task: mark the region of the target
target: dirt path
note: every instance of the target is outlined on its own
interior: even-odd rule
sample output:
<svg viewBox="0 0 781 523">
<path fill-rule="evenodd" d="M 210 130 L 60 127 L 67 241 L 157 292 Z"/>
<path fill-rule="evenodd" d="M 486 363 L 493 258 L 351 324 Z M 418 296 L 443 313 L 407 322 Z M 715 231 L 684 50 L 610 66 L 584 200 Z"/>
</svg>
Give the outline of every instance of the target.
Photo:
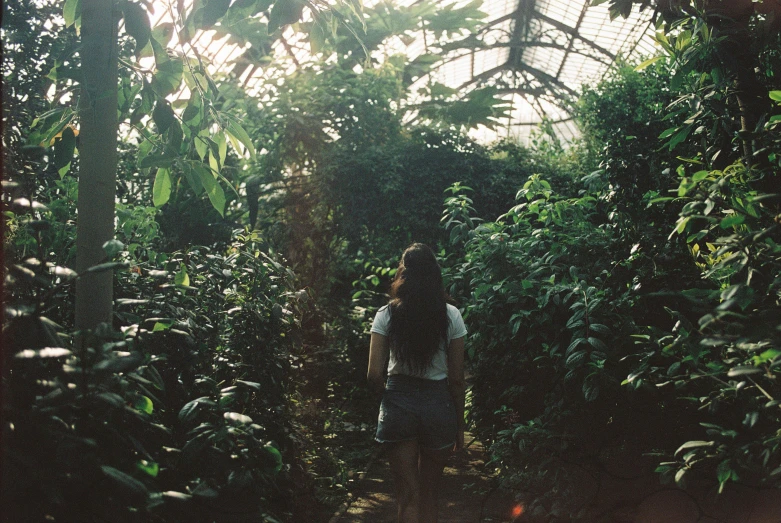
<svg viewBox="0 0 781 523">
<path fill-rule="evenodd" d="M 635 477 L 625 477 L 636 468 L 624 462 L 610 464 L 617 466 L 615 472 L 623 472 L 625 476 L 605 474 L 599 477 L 584 476 L 582 490 L 588 494 L 584 498 L 584 506 L 590 510 L 578 520 L 611 523 L 781 523 L 781 496 L 778 489 L 752 489 L 735 485 L 725 489 L 724 493 L 717 495 L 713 487 L 694 487 L 686 491 L 660 484 L 652 469 Z M 483 446 L 477 441 L 472 441 L 464 452 L 452 457 L 444 473 L 439 516 L 440 523 L 508 523 L 533 522 L 556 523 L 573 521 L 564 514 L 557 517 L 551 511 L 539 514 L 522 513 L 511 493 L 495 489 L 495 484 L 485 470 Z M 396 523 L 392 481 L 386 457 L 380 456 L 369 468 L 363 479 L 359 481 L 353 502 L 335 515 L 328 523 Z M 467 434 L 468 443 L 473 438 Z"/>
<path fill-rule="evenodd" d="M 485 472 L 483 446 L 475 439 L 463 452 L 451 458 L 444 472 L 442 491 L 440 498 L 440 523 L 498 523 L 513 521 L 514 498 L 508 493 L 494 489 L 494 483 Z M 380 456 L 370 467 L 366 475 L 360 483 L 354 500 L 347 509 L 332 519 L 330 523 L 391 523 L 396 521 L 393 485 L 387 460 L 384 456 Z M 470 442 L 474 438 L 467 434 L 466 441 Z"/>
</svg>

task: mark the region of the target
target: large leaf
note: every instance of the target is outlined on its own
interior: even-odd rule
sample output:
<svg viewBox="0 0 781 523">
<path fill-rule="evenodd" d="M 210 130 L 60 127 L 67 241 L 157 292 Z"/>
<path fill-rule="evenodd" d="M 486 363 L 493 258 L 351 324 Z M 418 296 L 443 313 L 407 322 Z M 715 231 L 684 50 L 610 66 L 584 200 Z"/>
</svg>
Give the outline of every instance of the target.
<svg viewBox="0 0 781 523">
<path fill-rule="evenodd" d="M 172 183 L 169 168 L 159 168 L 157 171 L 154 182 L 153 191 L 153 202 L 155 207 L 159 207 L 165 204 L 169 201 L 171 193 Z"/>
<path fill-rule="evenodd" d="M 166 100 L 161 98 L 157 100 L 152 116 L 160 134 L 164 133 L 172 124 L 176 122 L 176 118 L 173 110 L 170 105 Z"/>
<path fill-rule="evenodd" d="M 249 135 L 235 118 L 231 117 L 228 117 L 228 125 L 226 130 L 231 138 L 235 148 L 236 148 L 238 154 L 242 154 L 240 149 L 236 144 L 237 141 L 244 145 L 247 149 L 252 159 L 256 161 L 256 153 L 254 145 Z"/>
<path fill-rule="evenodd" d="M 158 65 L 151 86 L 153 91 L 160 97 L 164 98 L 178 89 L 181 83 L 183 75 L 183 62 L 177 58 L 172 58 Z"/>
<path fill-rule="evenodd" d="M 201 164 L 196 164 L 195 169 L 199 176 L 199 179 L 211 202 L 214 208 L 224 217 L 224 214 L 226 199 L 224 192 L 221 186 L 210 169 Z"/>
<path fill-rule="evenodd" d="M 179 271 L 175 276 L 174 281 L 176 285 L 186 286 L 190 286 L 190 281 L 186 266 L 182 264 Z"/>
<path fill-rule="evenodd" d="M 106 476 L 114 483 L 118 486 L 122 487 L 121 493 L 124 497 L 135 500 L 144 500 L 149 496 L 149 492 L 145 485 L 140 481 L 125 473 L 110 466 L 104 465 L 100 468 Z"/>
<path fill-rule="evenodd" d="M 67 125 L 63 130 L 59 139 L 55 141 L 54 148 L 54 162 L 55 168 L 59 171 L 64 168 L 70 166 L 74 154 L 76 143 L 76 137 L 73 128 Z M 65 173 L 61 171 L 61 176 Z"/>
<path fill-rule="evenodd" d="M 586 379 L 583 384 L 582 389 L 584 397 L 587 402 L 591 402 L 597 399 L 599 395 L 600 390 L 599 385 L 594 379 Z"/>
<path fill-rule="evenodd" d="M 278 449 L 269 444 L 263 447 L 263 448 L 268 454 L 271 459 L 273 469 L 274 473 L 278 473 L 282 469 L 283 463 L 282 456 Z"/>
<path fill-rule="evenodd" d="M 715 442 L 711 441 L 688 441 L 682 445 L 675 451 L 675 455 L 678 455 L 681 451 L 689 449 L 696 448 L 710 447 L 715 446 Z"/>
<path fill-rule="evenodd" d="M 142 353 L 130 353 L 129 355 L 110 358 L 100 361 L 94 366 L 94 370 L 117 373 L 127 372 L 138 368 L 143 361 L 144 357 Z"/>
<path fill-rule="evenodd" d="M 254 421 L 250 417 L 236 412 L 225 412 L 223 416 L 225 420 L 234 421 L 243 424 L 250 424 Z"/>
<path fill-rule="evenodd" d="M 214 26 L 226 13 L 231 3 L 231 0 L 209 0 L 201 9 L 201 14 L 202 18 L 201 23 L 201 27 L 205 29 Z"/>
<path fill-rule="evenodd" d="M 482 125 L 492 129 L 500 117 L 505 117 L 509 107 L 509 102 L 497 96 L 496 87 L 491 86 L 483 88 L 477 89 L 469 93 L 465 99 L 456 102 L 446 110 L 446 117 L 451 123 L 472 128 Z"/>
<path fill-rule="evenodd" d="M 63 7 L 63 17 L 65 21 L 67 27 L 69 27 L 75 23 L 77 19 L 81 16 L 81 0 L 66 0 L 66 1 Z"/>
<path fill-rule="evenodd" d="M 151 34 L 151 25 L 145 7 L 138 3 L 132 2 L 127 2 L 122 4 L 122 9 L 125 22 L 125 30 L 136 41 L 135 52 L 137 55 L 148 44 Z"/>
<path fill-rule="evenodd" d="M 215 402 L 206 397 L 202 397 L 197 399 L 196 399 L 189 402 L 183 406 L 178 415 L 179 420 L 185 422 L 192 420 L 195 416 L 198 410 L 202 405 L 211 406 L 215 406 Z"/>
<path fill-rule="evenodd" d="M 303 8 L 305 4 L 303 0 L 276 0 L 272 7 L 269 15 L 268 32 L 271 33 L 283 26 L 297 22 L 302 17 Z"/>
</svg>

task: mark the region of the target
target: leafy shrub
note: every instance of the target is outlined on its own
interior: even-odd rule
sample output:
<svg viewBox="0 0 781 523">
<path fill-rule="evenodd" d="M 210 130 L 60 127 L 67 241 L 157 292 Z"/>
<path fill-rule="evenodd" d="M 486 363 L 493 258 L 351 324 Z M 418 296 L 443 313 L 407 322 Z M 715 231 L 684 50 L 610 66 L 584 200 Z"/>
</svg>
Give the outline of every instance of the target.
<svg viewBox="0 0 781 523">
<path fill-rule="evenodd" d="M 240 517 L 281 517 L 292 512 L 291 496 L 295 488 L 288 463 L 297 459 L 296 439 L 290 423 L 288 396 L 289 355 L 296 341 L 296 296 L 291 286 L 292 274 L 270 256 L 258 250 L 252 234 L 237 234 L 226 253 L 202 247 L 168 255 L 162 267 L 112 262 L 93 270 L 120 267 L 115 330 L 108 327 L 92 332 L 61 333 L 41 312 L 46 306 L 46 294 L 38 295 L 39 304 L 12 303 L 4 330 L 5 361 L 4 473 L 14 473 L 14 484 L 4 482 L 3 501 L 5 511 L 20 520 L 101 518 L 122 521 L 170 520 L 225 521 Z M 9 268 L 11 295 L 36 296 L 30 292 L 14 294 L 14 287 L 34 285 L 52 294 L 78 276 L 72 271 L 29 260 Z M 107 253 L 131 257 L 117 242 L 107 246 Z"/>
<path fill-rule="evenodd" d="M 766 188 L 778 185 L 778 117 L 770 114 L 755 135 L 758 163 L 750 168 L 740 161 L 724 169 L 708 168 L 701 159 L 711 144 L 687 142 L 683 145 L 695 158 L 681 160 L 642 144 L 654 139 L 661 121 L 650 119 L 652 136 L 639 136 L 638 145 L 621 146 L 618 134 L 604 134 L 611 155 L 599 171 L 582 177 L 565 191 L 558 191 L 540 176 L 532 176 L 518 193 L 517 204 L 497 221 L 483 223 L 474 216 L 471 201 L 456 184 L 443 216 L 454 250 L 465 255 L 449 257 L 449 291 L 463 300 L 475 373 L 471 415 L 478 433 L 489 443 L 493 462 L 505 482 L 538 494 L 538 502 L 550 506 L 557 499 L 557 512 L 578 511 L 577 498 L 582 478 L 572 465 L 599 470 L 599 456 L 615 448 L 662 457 L 657 468 L 663 481 L 674 481 L 683 488 L 693 477 L 723 489 L 731 482 L 778 487 L 781 474 L 779 438 L 779 299 L 778 196 Z M 645 163 L 666 169 L 644 186 L 631 181 L 634 157 L 642 149 Z M 593 98 L 588 105 L 615 111 L 615 119 L 641 122 L 634 113 L 649 109 Z M 613 85 L 620 100 L 643 81 L 627 71 L 634 80 Z M 709 122 L 713 114 L 703 110 L 684 125 Z M 663 196 L 673 173 L 677 176 L 676 196 Z M 591 121 L 596 126 L 608 125 L 601 114 Z M 588 517 L 584 512 L 570 512 L 570 517 Z"/>
</svg>

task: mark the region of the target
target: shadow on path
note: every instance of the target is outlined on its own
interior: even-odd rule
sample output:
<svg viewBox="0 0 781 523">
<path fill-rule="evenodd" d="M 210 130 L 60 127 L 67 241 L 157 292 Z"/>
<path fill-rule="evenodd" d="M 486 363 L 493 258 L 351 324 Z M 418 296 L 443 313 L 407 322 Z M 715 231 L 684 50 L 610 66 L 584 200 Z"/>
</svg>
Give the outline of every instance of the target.
<svg viewBox="0 0 781 523">
<path fill-rule="evenodd" d="M 483 445 L 467 433 L 466 442 L 472 441 L 465 450 L 451 457 L 445 469 L 440 500 L 439 519 L 440 523 L 496 523 L 513 521 L 514 500 L 512 494 L 494 489 L 494 483 L 485 470 Z M 392 479 L 387 460 L 384 456 L 380 456 L 373 464 L 360 484 L 354 500 L 346 511 L 339 516 L 332 519 L 330 523 L 395 523 L 396 519 Z"/>
</svg>

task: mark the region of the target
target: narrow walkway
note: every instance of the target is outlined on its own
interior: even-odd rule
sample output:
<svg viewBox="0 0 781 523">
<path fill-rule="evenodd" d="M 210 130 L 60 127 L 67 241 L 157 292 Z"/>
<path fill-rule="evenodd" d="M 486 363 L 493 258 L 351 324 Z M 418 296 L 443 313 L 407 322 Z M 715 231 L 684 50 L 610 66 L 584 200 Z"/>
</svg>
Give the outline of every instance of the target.
<svg viewBox="0 0 781 523">
<path fill-rule="evenodd" d="M 507 493 L 494 489 L 494 484 L 484 469 L 484 455 L 482 445 L 467 433 L 465 441 L 470 442 L 465 450 L 451 457 L 445 470 L 440 501 L 439 521 L 443 523 L 503 523 L 513 521 L 514 498 Z M 355 499 L 344 513 L 333 519 L 331 523 L 395 523 L 396 518 L 392 479 L 387 460 L 384 456 L 380 456 L 371 466 L 363 481 L 359 484 Z"/>
</svg>

